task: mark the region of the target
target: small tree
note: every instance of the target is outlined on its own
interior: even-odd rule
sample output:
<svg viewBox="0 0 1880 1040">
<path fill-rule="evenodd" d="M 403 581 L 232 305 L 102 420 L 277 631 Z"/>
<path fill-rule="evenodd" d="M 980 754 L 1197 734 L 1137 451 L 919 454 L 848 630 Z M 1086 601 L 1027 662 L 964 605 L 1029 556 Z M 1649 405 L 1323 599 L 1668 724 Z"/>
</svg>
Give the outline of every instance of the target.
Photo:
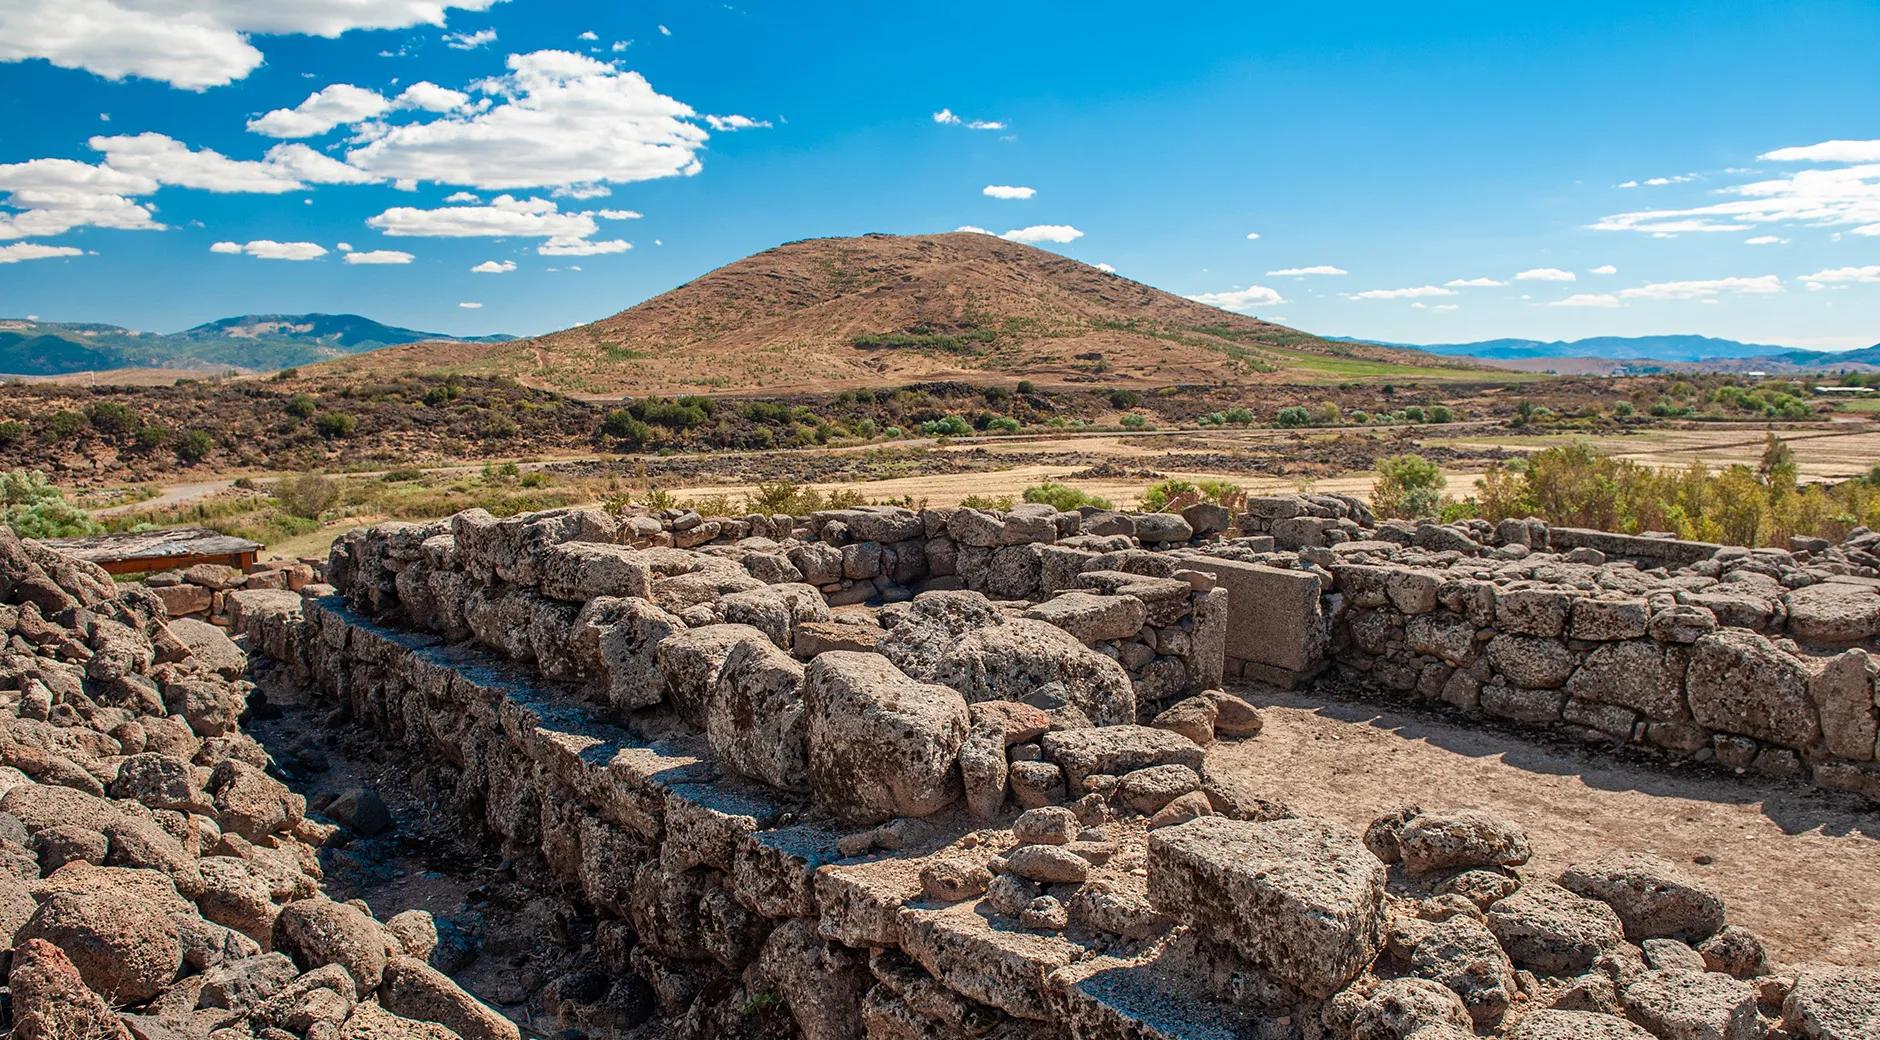
<svg viewBox="0 0 1880 1040">
<path fill-rule="evenodd" d="M 1276 417 L 1277 424 L 1282 427 L 1293 428 L 1308 426 L 1312 421 L 1311 415 L 1304 407 L 1292 406 L 1280 410 Z"/>
<path fill-rule="evenodd" d="M 180 435 L 177 445 L 178 454 L 186 461 L 192 463 L 198 462 L 207 456 L 214 446 L 214 440 L 207 432 L 199 430 L 187 430 Z"/>
<path fill-rule="evenodd" d="M 0 475 L 0 521 L 21 538 L 53 538 L 78 536 L 96 533 L 99 527 L 84 510 L 66 501 L 61 491 L 49 483 L 42 472 L 15 470 Z"/>
<path fill-rule="evenodd" d="M 1381 518 L 1415 519 L 1435 516 L 1443 506 L 1442 491 L 1446 485 L 1446 480 L 1437 464 L 1415 454 L 1405 454 L 1380 460 L 1377 465 L 1377 475 L 1372 494 L 1373 511 Z"/>
<path fill-rule="evenodd" d="M 274 487 L 274 496 L 290 514 L 309 519 L 317 519 L 336 504 L 340 490 L 337 482 L 321 474 L 308 472 L 280 480 Z"/>
</svg>

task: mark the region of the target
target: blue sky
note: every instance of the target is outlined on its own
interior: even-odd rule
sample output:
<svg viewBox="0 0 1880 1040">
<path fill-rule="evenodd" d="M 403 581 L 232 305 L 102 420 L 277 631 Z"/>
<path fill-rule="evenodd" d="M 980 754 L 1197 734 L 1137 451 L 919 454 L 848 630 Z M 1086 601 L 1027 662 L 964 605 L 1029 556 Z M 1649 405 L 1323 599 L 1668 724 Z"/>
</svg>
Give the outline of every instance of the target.
<svg viewBox="0 0 1880 1040">
<path fill-rule="evenodd" d="M 1690 332 L 1829 349 L 1880 342 L 1880 7 L 1871 3 L 1482 5 L 1078 5 L 1062 5 L 633 4 L 529 0 L 321 0 L 259 5 L 233 0 L 0 0 L 0 315 L 102 321 L 165 332 L 236 312 L 347 311 L 432 331 L 538 333 L 602 317 L 749 253 L 801 237 L 977 228 L 1022 239 L 1169 290 L 1322 333 L 1414 342 Z"/>
</svg>

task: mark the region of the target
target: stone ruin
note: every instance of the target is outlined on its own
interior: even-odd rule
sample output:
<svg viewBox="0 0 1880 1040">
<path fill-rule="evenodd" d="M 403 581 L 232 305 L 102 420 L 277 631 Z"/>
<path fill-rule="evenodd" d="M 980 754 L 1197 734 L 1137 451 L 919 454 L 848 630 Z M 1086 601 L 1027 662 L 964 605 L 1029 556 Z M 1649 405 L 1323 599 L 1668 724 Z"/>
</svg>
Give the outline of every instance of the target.
<svg viewBox="0 0 1880 1040">
<path fill-rule="evenodd" d="M 736 1036 L 750 1007 L 780 1002 L 784 1032 L 815 1040 L 1242 1038 L 1425 1040 L 1462 1037 L 1837 1040 L 1880 1037 L 1880 972 L 1829 965 L 1776 965 L 1707 888 L 1650 855 L 1612 854 L 1538 877 L 1520 828 L 1479 812 L 1392 811 L 1362 834 L 1292 812 L 1211 763 L 1215 743 L 1259 738 L 1260 716 L 1235 683 L 1349 687 L 1589 741 L 1798 778 L 1876 798 L 1874 653 L 1880 630 L 1879 534 L 1770 552 L 1516 523 L 1378 524 L 1357 499 L 1312 495 L 1253 498 L 1244 517 L 1204 504 L 1177 514 L 860 508 L 797 516 L 612 515 L 581 508 L 499 519 L 477 510 L 429 524 L 379 524 L 335 544 L 324 584 L 228 592 L 223 617 L 269 682 L 293 686 L 451 782 L 453 808 L 596 917 L 594 957 L 651 988 L 661 1016 L 641 1026 L 611 1017 L 606 994 L 569 1013 L 588 1035 Z M 7 756 L 25 791 L 88 778 L 82 798 L 180 833 L 184 857 L 130 863 L 114 835 L 40 838 L 61 825 L 14 812 L 22 924 L 13 943 L 13 1007 L 59 1007 L 49 977 L 103 1030 L 127 1026 L 228 1040 L 288 1036 L 514 1036 L 513 1026 L 424 965 L 427 920 L 323 900 L 313 853 L 332 825 L 309 816 L 239 729 L 240 664 L 227 657 L 217 734 L 196 729 L 169 634 L 160 609 L 140 590 L 43 600 L 42 585 L 98 580 L 30 544 L 12 555 L 58 579 L 7 579 L 20 716 Z M 285 848 L 306 884 L 249 900 L 248 947 L 165 959 L 131 998 L 37 926 L 65 874 L 139 870 L 186 901 L 211 860 L 273 863 Z M 123 723 L 188 739 L 164 750 L 207 800 L 160 808 L 123 776 L 146 752 Z M 110 679 L 142 690 L 138 712 L 90 670 L 106 616 L 153 648 Z M 282 979 L 236 1013 L 211 1000 L 205 978 L 269 959 Z M 257 840 L 241 829 L 238 779 L 282 806 Z M 259 1009 L 306 1005 L 313 978 L 351 982 L 299 1017 Z"/>
</svg>

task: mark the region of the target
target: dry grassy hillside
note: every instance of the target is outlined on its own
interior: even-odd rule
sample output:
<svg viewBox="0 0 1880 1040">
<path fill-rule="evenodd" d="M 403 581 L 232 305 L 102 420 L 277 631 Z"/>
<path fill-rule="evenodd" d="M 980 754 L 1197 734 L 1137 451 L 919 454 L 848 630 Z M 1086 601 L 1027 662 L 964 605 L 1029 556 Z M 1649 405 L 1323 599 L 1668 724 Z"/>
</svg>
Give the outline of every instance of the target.
<svg viewBox="0 0 1880 1040">
<path fill-rule="evenodd" d="M 606 319 L 544 336 L 498 344 L 418 343 L 322 364 L 307 374 L 379 376 L 429 371 L 502 376 L 576 395 L 820 391 L 941 379 L 1119 386 L 1261 382 L 1332 382 L 1362 378 L 1481 378 L 1479 367 L 1406 351 L 1330 342 L 1289 328 L 1208 307 L 1052 253 L 978 233 L 924 236 L 871 236 L 793 242 L 733 263 Z"/>
</svg>

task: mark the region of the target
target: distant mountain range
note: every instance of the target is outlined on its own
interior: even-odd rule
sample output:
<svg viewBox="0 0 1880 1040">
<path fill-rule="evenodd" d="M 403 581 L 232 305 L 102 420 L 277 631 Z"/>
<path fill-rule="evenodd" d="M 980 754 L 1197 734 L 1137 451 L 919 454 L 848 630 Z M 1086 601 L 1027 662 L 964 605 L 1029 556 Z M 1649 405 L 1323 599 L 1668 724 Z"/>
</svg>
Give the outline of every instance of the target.
<svg viewBox="0 0 1880 1040">
<path fill-rule="evenodd" d="M 106 324 L 49 322 L 0 318 L 0 374 L 46 376 L 130 368 L 275 370 L 419 341 L 502 342 L 512 337 L 498 335 L 467 338 L 390 326 L 353 314 L 304 314 L 300 315 L 246 315 L 219 319 L 173 334 L 146 333 Z"/>
<path fill-rule="evenodd" d="M 1782 371 L 1880 365 L 1880 345 L 1842 352 L 1820 351 L 1694 335 L 1661 335 L 1632 337 L 1594 337 L 1569 341 L 1545 341 L 1511 338 L 1459 343 L 1431 344 L 1390 343 L 1386 345 L 1412 348 L 1443 356 L 1469 357 L 1491 362 L 1520 363 L 1517 367 L 1534 368 L 1537 362 L 1558 359 L 1589 359 L 1616 363 L 1609 368 L 1638 370 L 1657 365 L 1740 370 L 1761 368 Z"/>
</svg>

